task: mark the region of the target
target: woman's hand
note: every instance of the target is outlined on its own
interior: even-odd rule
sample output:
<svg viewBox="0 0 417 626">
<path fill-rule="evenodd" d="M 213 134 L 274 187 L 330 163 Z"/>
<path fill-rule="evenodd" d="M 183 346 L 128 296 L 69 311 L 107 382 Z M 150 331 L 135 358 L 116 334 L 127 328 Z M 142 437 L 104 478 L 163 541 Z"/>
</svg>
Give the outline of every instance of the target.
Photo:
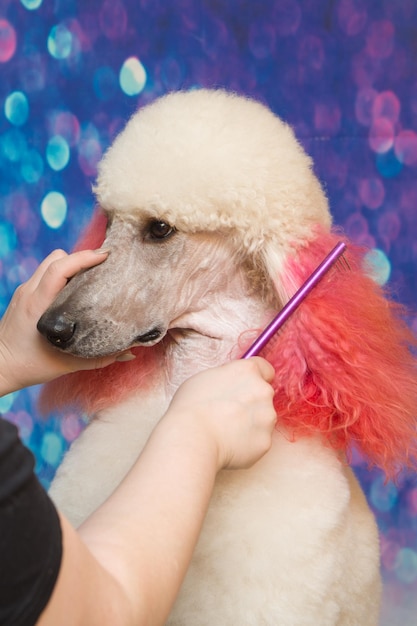
<svg viewBox="0 0 417 626">
<path fill-rule="evenodd" d="M 84 359 L 63 353 L 52 347 L 38 332 L 36 326 L 39 319 L 71 277 L 80 271 L 102 263 L 108 257 L 108 251 L 102 250 L 93 251 L 89 250 L 68 254 L 61 250 L 55 250 L 42 262 L 29 280 L 17 288 L 9 305 L 0 323 L 0 396 L 24 387 L 48 381 L 67 373 L 78 370 L 99 368 L 108 365 L 116 360 L 117 355 L 100 359 Z"/>
<path fill-rule="evenodd" d="M 197 441 L 199 433 L 206 442 L 210 436 L 217 449 L 218 468 L 245 468 L 250 466 L 269 450 L 276 421 L 276 415 L 273 405 L 274 392 L 271 383 L 274 377 L 274 369 L 267 361 L 259 357 L 236 361 L 200 373 L 192 377 L 181 385 L 172 400 L 165 419 L 174 416 L 178 425 L 185 419 L 189 420 L 188 430 L 192 432 L 192 438 Z"/>
</svg>

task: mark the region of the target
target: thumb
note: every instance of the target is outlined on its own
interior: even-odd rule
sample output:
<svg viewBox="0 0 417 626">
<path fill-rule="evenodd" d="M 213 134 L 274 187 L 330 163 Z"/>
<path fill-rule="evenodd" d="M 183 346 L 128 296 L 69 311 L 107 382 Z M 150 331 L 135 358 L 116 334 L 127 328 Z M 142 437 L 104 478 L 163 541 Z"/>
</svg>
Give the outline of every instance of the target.
<svg viewBox="0 0 417 626">
<path fill-rule="evenodd" d="M 262 357 L 257 356 L 255 357 L 251 357 L 249 360 L 253 361 L 256 365 L 263 379 L 267 382 L 272 383 L 274 379 L 275 375 L 275 371 L 273 367 L 267 360 Z"/>
</svg>

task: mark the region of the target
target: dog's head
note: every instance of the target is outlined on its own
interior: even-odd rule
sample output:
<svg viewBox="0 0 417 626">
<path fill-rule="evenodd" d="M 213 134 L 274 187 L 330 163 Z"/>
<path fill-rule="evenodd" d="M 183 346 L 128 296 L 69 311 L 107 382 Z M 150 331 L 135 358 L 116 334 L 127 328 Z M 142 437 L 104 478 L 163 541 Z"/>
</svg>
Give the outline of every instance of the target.
<svg viewBox="0 0 417 626">
<path fill-rule="evenodd" d="M 227 275 L 237 263 L 257 277 L 268 302 L 284 304 L 340 238 L 332 229 L 326 196 L 312 170 L 311 160 L 302 150 L 290 128 L 260 103 L 220 91 L 201 90 L 167 95 L 134 115 L 102 160 L 95 190 L 101 209 L 83 244 L 89 247 L 102 245 L 104 238 L 113 251 L 106 262 L 74 278 L 39 322 L 41 330 L 52 338 L 51 327 L 64 328 L 70 318 L 69 332 L 54 342 L 78 355 L 95 356 L 123 350 L 133 344 L 150 346 L 160 341 L 176 313 L 171 285 L 171 268 L 175 267 L 186 276 L 194 265 L 195 251 L 205 245 L 207 264 L 195 264 L 194 281 L 206 286 L 208 276 Z M 401 312 L 362 269 L 362 253 L 348 244 L 349 272 L 334 272 L 315 289 L 264 354 L 276 368 L 276 406 L 280 422 L 295 436 L 321 433 L 340 450 L 356 442 L 371 460 L 392 474 L 398 461 L 411 459 L 416 449 L 417 388 L 415 362 L 409 347 L 415 341 L 400 318 Z M 113 401 L 102 371 L 73 376 L 72 381 L 89 380 L 88 411 L 103 406 L 103 394 Z M 116 364 L 105 369 L 118 381 L 141 362 L 138 358 L 136 364 Z M 141 264 L 142 285 L 129 278 Z M 135 323 L 118 326 L 118 307 L 124 320 L 131 318 Z M 77 395 L 69 380 L 65 400 Z M 130 307 L 142 311 L 141 317 L 128 315 Z M 109 312 L 96 317 L 97 306 Z M 74 311 L 83 313 L 74 319 Z"/>
<path fill-rule="evenodd" d="M 116 140 L 100 164 L 96 192 L 100 206 L 112 214 L 131 215 L 146 208 L 150 218 L 161 220 L 183 232 L 222 232 L 240 249 L 253 258 L 258 257 L 283 302 L 289 298 L 278 278 L 283 271 L 286 259 L 313 238 L 317 229 L 329 230 L 331 222 L 327 199 L 312 169 L 312 161 L 298 143 L 291 128 L 259 102 L 219 90 L 197 90 L 169 94 L 137 113 Z"/>
<path fill-rule="evenodd" d="M 100 206 L 112 215 L 132 216 L 145 210 L 151 219 L 162 220 L 183 232 L 222 232 L 249 254 L 259 253 L 264 260 L 268 273 L 272 276 L 281 271 L 285 258 L 314 237 L 316 227 L 329 230 L 331 220 L 326 197 L 312 169 L 312 162 L 298 143 L 290 127 L 260 103 L 222 91 L 198 90 L 170 94 L 139 111 L 130 121 L 109 150 L 100 164 L 96 192 Z"/>
<path fill-rule="evenodd" d="M 56 347 L 84 357 L 100 357 L 138 345 L 151 346 L 162 339 L 184 309 L 197 304 L 177 302 L 184 289 L 177 286 L 181 277 L 189 285 L 194 280 L 193 291 L 195 298 L 202 297 L 201 288 L 208 283 L 213 290 L 214 277 L 226 276 L 237 262 L 245 263 L 253 278 L 257 270 L 266 295 L 276 294 L 275 305 L 288 299 L 288 281 L 279 280 L 288 259 L 315 236 L 318 227 L 329 230 L 330 218 L 326 198 L 312 170 L 311 160 L 301 148 L 289 127 L 259 103 L 221 91 L 202 90 L 168 95 L 135 114 L 107 152 L 99 167 L 96 195 L 106 222 L 106 234 L 102 223 L 94 226 L 101 232 L 98 240 L 112 251 L 106 263 L 77 276 L 40 320 L 39 329 Z"/>
</svg>

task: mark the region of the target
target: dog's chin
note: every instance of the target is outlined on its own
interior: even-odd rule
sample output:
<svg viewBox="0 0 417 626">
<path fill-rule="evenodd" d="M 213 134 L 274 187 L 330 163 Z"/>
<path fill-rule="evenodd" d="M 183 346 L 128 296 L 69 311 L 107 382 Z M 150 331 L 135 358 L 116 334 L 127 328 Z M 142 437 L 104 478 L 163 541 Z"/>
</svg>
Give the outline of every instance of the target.
<svg viewBox="0 0 417 626">
<path fill-rule="evenodd" d="M 97 359 L 104 358 L 112 356 L 120 355 L 129 350 L 131 346 L 127 346 L 124 348 L 102 348 L 98 349 L 95 347 L 77 346 L 75 345 L 62 348 L 58 345 L 54 345 L 53 349 L 57 350 L 62 353 L 76 358 L 89 359 Z"/>
</svg>

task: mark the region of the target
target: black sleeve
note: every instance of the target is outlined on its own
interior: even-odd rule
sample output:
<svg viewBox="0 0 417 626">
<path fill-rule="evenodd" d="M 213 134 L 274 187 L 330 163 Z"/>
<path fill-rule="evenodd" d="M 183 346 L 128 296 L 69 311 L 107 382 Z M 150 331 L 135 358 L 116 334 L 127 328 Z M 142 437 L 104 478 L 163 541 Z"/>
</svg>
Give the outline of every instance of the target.
<svg viewBox="0 0 417 626">
<path fill-rule="evenodd" d="M 62 556 L 62 536 L 59 518 L 54 505 L 34 474 L 34 456 L 20 441 L 16 427 L 0 417 L 0 626 L 33 626 L 36 622 L 49 600 L 58 577 Z"/>
</svg>

